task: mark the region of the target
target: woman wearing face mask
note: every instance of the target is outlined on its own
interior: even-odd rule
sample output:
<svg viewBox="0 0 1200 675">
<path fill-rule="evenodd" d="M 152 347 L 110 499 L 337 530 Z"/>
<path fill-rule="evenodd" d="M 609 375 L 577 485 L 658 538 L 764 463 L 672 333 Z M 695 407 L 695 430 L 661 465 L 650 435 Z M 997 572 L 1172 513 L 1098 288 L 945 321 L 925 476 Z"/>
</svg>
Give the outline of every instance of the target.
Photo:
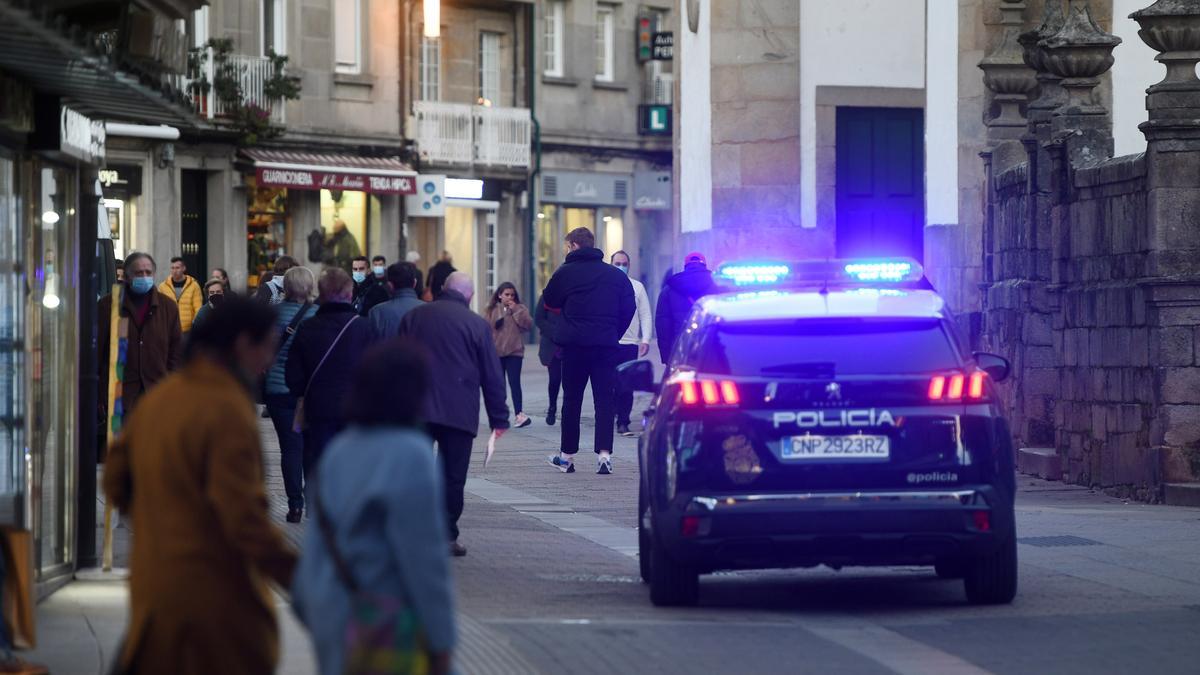
<svg viewBox="0 0 1200 675">
<path fill-rule="evenodd" d="M 516 414 L 513 426 L 520 428 L 531 424 L 531 419 L 523 413 L 523 405 L 521 383 L 521 373 L 524 357 L 525 334 L 529 332 L 534 321 L 528 309 L 521 304 L 515 286 L 510 282 L 504 282 L 495 291 L 485 311 L 485 317 L 491 325 L 494 344 L 511 391 L 513 409 Z"/>
<path fill-rule="evenodd" d="M 130 620 L 116 671 L 138 673 L 221 673 L 226 675 L 272 673 L 278 657 L 279 635 L 268 580 L 285 589 L 290 583 L 297 556 L 268 517 L 259 431 L 251 396 L 257 377 L 274 358 L 276 334 L 273 310 L 249 300 L 232 298 L 213 309 L 205 322 L 191 330 L 185 365 L 145 394 L 108 453 L 103 480 L 106 496 L 131 519 L 138 536 L 133 538 L 130 585 Z"/>
<path fill-rule="evenodd" d="M 193 327 L 197 324 L 202 323 L 208 316 L 211 311 L 225 299 L 225 285 L 220 279 L 212 278 L 204 285 L 204 292 L 206 300 L 204 305 L 202 305 L 193 322 Z"/>
</svg>

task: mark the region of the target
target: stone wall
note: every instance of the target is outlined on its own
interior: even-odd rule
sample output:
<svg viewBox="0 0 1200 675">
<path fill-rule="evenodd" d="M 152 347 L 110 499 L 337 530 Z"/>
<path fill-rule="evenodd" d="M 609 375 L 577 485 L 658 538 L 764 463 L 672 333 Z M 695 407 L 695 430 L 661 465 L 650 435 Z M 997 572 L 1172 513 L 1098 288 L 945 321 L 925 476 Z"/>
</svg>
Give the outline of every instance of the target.
<svg viewBox="0 0 1200 675">
<path fill-rule="evenodd" d="M 1110 65 L 1115 41 L 1089 17 L 1085 0 L 1075 0 L 1049 31 L 1050 13 L 1039 38 L 1025 41 L 1025 61 L 1038 70 L 1037 91 L 1031 91 L 1027 124 L 1018 137 L 996 138 L 983 155 L 987 181 L 983 243 L 985 270 L 982 346 L 1010 358 L 1014 376 L 1000 387 L 1018 447 L 1054 447 L 1066 480 L 1153 502 L 1162 498 L 1164 483 L 1200 481 L 1195 458 L 1200 441 L 1200 363 L 1196 351 L 1200 317 L 1200 164 L 1200 81 L 1194 73 L 1197 46 L 1161 37 L 1163 31 L 1185 19 L 1200 19 L 1200 1 L 1157 3 L 1139 20 L 1147 43 L 1165 52 L 1161 60 L 1186 62 L 1148 90 L 1149 121 L 1141 127 L 1148 140 L 1147 153 L 1112 159 L 1112 127 L 1099 77 Z M 994 89 L 1015 89 L 1016 72 L 992 71 L 1009 78 Z"/>
</svg>

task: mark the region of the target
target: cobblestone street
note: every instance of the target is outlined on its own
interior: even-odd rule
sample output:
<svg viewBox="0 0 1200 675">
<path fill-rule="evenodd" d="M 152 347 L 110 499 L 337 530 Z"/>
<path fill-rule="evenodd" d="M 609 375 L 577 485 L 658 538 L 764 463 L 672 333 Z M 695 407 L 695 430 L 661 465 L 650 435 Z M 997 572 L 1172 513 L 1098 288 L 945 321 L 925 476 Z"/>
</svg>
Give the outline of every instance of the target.
<svg viewBox="0 0 1200 675">
<path fill-rule="evenodd" d="M 599 477 L 580 460 L 580 472 L 562 475 L 546 465 L 544 457 L 557 449 L 558 428 L 544 425 L 545 376 L 530 358 L 524 385 L 536 423 L 502 438 L 491 466 L 483 468 L 483 436 L 475 452 L 462 528 L 469 555 L 453 562 L 458 587 L 461 640 L 458 663 L 462 673 L 686 673 L 842 672 L 847 673 L 1082 673 L 1115 672 L 1194 673 L 1200 654 L 1200 510 L 1129 503 L 1070 486 L 1022 477 L 1018 506 L 1021 567 L 1020 593 L 1011 607 L 968 607 L 959 581 L 940 581 L 926 568 L 773 571 L 715 575 L 704 579 L 700 607 L 686 610 L 653 609 L 638 578 L 634 524 L 637 479 L 634 440 L 619 439 L 615 475 Z M 124 583 L 76 581 L 39 607 L 40 648 L 32 656 L 50 664 L 53 673 L 101 673 L 124 626 Z M 280 673 L 314 673 L 310 643 L 280 597 L 285 650 Z M 307 526 L 282 523 L 285 505 L 273 432 L 262 424 L 272 508 L 290 539 L 299 542 Z"/>
</svg>

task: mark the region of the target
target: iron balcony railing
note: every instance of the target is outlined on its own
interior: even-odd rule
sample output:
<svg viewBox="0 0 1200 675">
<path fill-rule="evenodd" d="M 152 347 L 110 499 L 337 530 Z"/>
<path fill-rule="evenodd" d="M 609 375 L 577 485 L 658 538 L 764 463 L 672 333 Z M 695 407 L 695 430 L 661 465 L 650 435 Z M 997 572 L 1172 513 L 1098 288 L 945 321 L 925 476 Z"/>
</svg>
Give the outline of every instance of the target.
<svg viewBox="0 0 1200 675">
<path fill-rule="evenodd" d="M 284 113 L 285 101 L 269 99 L 264 92 L 266 83 L 273 76 L 273 65 L 269 58 L 234 54 L 228 56 L 226 68 L 237 75 L 241 93 L 241 101 L 226 100 L 219 96 L 213 84 L 218 66 L 214 65 L 212 49 L 208 48 L 208 56 L 203 65 L 203 79 L 207 79 L 210 86 L 207 92 L 194 92 L 190 94 L 193 106 L 197 113 L 206 118 L 218 120 L 232 116 L 239 104 L 255 106 L 269 113 L 270 121 L 274 124 L 283 124 L 285 120 Z M 183 78 L 181 88 L 186 92 L 192 80 Z"/>
<path fill-rule="evenodd" d="M 526 168 L 530 165 L 532 136 L 530 110 L 522 108 L 508 108 L 428 101 L 414 102 L 417 146 L 422 159 L 434 164 L 491 166 L 517 168 Z"/>
</svg>

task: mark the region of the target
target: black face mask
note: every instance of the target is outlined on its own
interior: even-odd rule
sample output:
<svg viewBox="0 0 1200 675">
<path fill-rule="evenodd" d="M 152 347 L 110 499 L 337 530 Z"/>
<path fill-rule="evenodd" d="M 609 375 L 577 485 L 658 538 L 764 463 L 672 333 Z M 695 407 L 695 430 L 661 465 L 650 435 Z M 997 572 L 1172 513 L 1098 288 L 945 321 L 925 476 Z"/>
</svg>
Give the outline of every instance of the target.
<svg viewBox="0 0 1200 675">
<path fill-rule="evenodd" d="M 217 294 L 209 296 L 209 303 L 213 305 L 214 307 L 218 305 L 222 302 L 223 298 L 223 294 Z"/>
</svg>

